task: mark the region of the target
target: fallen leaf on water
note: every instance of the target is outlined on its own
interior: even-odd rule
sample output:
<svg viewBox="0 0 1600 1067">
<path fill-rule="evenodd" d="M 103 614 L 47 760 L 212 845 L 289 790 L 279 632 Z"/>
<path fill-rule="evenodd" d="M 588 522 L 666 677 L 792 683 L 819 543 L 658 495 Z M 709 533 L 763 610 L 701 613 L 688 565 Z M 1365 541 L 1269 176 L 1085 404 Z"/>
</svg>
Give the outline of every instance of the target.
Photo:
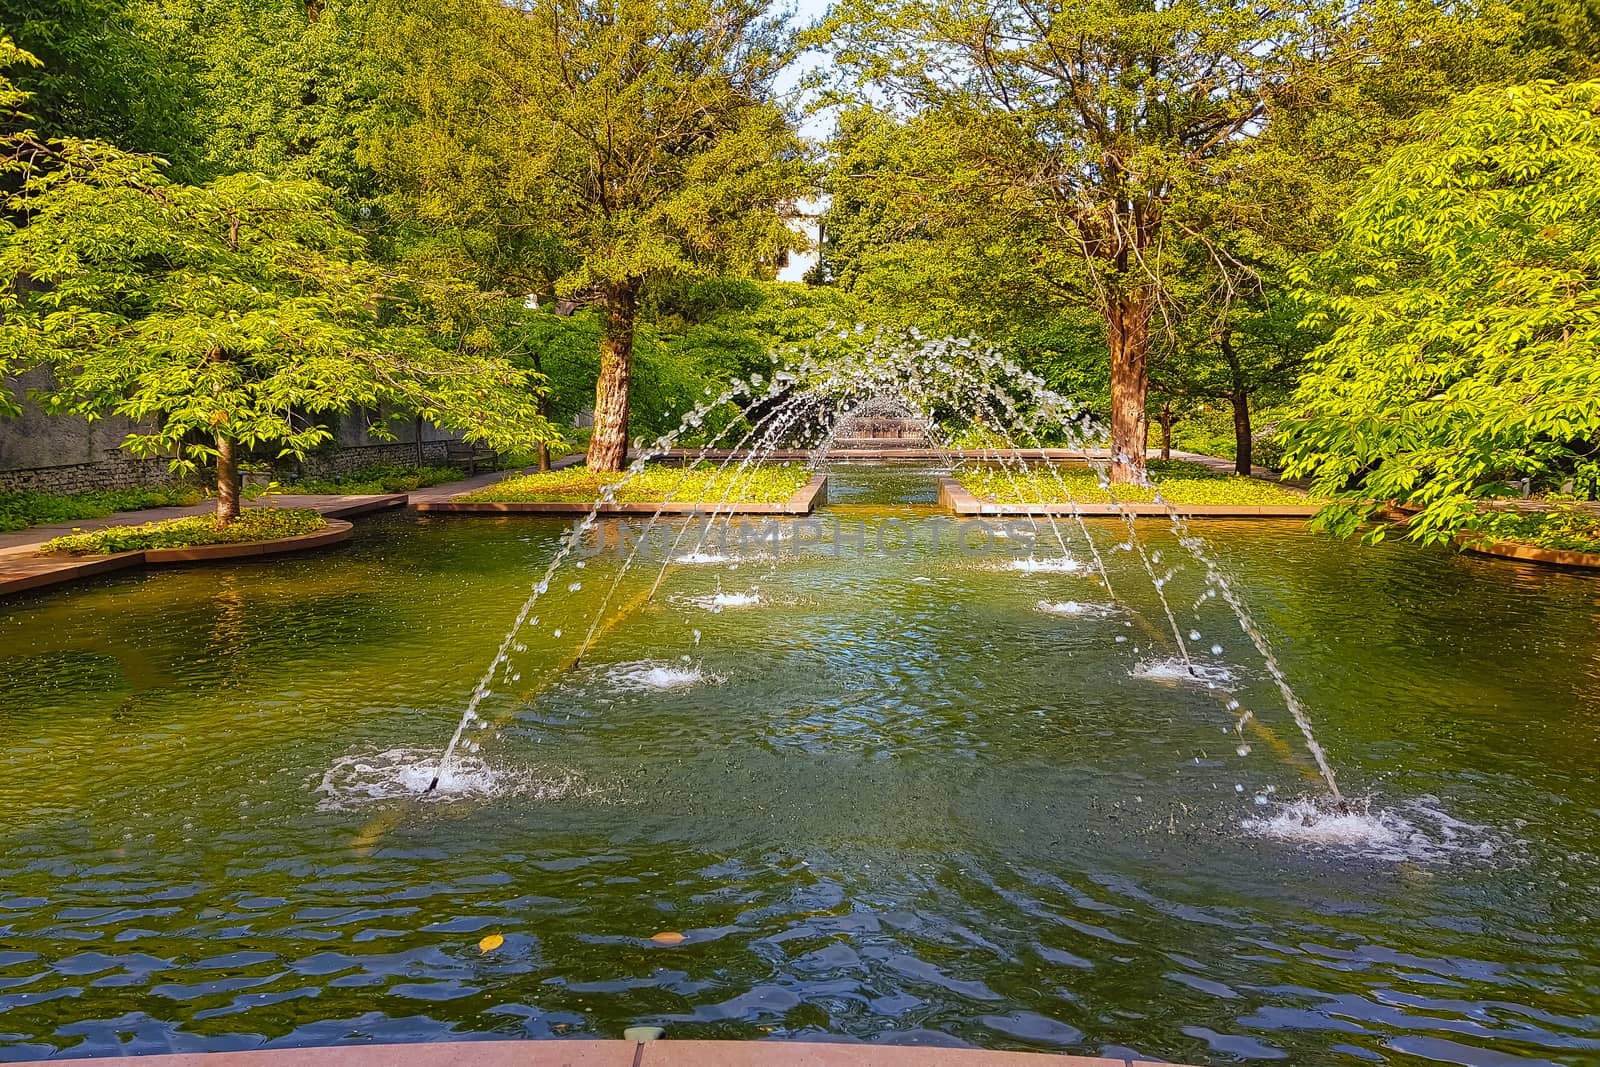
<svg viewBox="0 0 1600 1067">
<path fill-rule="evenodd" d="M 485 936 L 477 943 L 481 953 L 488 953 L 502 946 L 504 942 L 504 937 L 497 933 Z"/>
<path fill-rule="evenodd" d="M 666 931 L 655 934 L 649 939 L 658 944 L 671 946 L 679 944 L 686 940 L 686 936 L 678 932 Z"/>
</svg>

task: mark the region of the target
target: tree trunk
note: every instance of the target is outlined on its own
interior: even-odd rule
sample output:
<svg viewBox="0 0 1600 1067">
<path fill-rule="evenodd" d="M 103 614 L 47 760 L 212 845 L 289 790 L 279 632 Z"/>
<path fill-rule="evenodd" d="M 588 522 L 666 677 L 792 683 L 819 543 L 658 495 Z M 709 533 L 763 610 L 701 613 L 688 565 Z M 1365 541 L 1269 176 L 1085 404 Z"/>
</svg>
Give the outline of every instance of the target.
<svg viewBox="0 0 1600 1067">
<path fill-rule="evenodd" d="M 1236 445 L 1236 472 L 1249 477 L 1252 471 L 1252 430 L 1249 406 L 1249 393 L 1243 390 L 1236 390 L 1229 397 L 1233 410 Z"/>
<path fill-rule="evenodd" d="M 414 435 L 415 464 L 419 467 L 424 466 L 424 453 L 423 432 L 424 420 L 420 414 L 415 416 L 413 429 Z"/>
<path fill-rule="evenodd" d="M 629 389 L 637 295 L 635 287 L 630 284 L 609 289 L 604 296 L 604 316 L 600 350 L 600 370 L 597 382 L 593 429 L 586 460 L 588 469 L 598 471 L 620 471 L 626 463 L 628 444 Z"/>
<path fill-rule="evenodd" d="M 238 517 L 240 504 L 239 479 L 235 442 L 219 434 L 216 439 L 217 453 L 216 465 L 217 471 L 217 519 L 219 524 L 224 526 Z"/>
<path fill-rule="evenodd" d="M 1139 285 L 1129 292 L 1113 294 L 1105 309 L 1110 357 L 1112 482 L 1126 484 L 1142 484 L 1146 477 L 1145 446 L 1148 429 L 1146 407 L 1148 388 L 1148 328 L 1151 309 L 1151 294 L 1147 285 Z"/>
<path fill-rule="evenodd" d="M 551 470 L 549 447 L 547 442 L 541 440 L 537 446 L 537 463 L 539 472 L 547 472 Z M 548 419 L 549 413 L 549 389 L 548 382 L 541 379 L 540 387 L 542 391 L 537 402 L 537 412 L 543 418 Z M 532 354 L 533 367 L 536 374 L 543 375 L 542 358 L 536 349 Z"/>
<path fill-rule="evenodd" d="M 1174 412 L 1171 402 L 1164 402 L 1158 412 L 1161 431 L 1161 459 L 1168 462 L 1171 458 L 1172 432 L 1174 417 Z"/>
<path fill-rule="evenodd" d="M 1248 476 L 1252 473 L 1252 431 L 1249 407 L 1250 390 L 1246 383 L 1238 354 L 1231 341 L 1231 330 L 1224 328 L 1219 339 L 1221 352 L 1229 368 L 1232 389 L 1227 395 L 1233 411 L 1236 445 L 1235 469 L 1238 474 Z"/>
</svg>

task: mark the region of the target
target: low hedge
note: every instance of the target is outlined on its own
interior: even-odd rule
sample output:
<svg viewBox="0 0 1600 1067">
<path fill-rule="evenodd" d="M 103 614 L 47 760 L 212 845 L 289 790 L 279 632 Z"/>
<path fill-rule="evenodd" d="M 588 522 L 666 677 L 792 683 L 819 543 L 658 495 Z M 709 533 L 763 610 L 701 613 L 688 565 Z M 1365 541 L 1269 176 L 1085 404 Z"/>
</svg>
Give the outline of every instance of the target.
<svg viewBox="0 0 1600 1067">
<path fill-rule="evenodd" d="M 161 507 L 194 505 L 207 496 L 200 488 L 173 486 L 54 494 L 26 491 L 0 492 L 0 531 L 20 530 L 31 526 L 100 518 L 122 511 L 132 511 Z"/>
<path fill-rule="evenodd" d="M 456 467 L 443 467 L 390 464 L 371 466 L 329 479 L 307 479 L 287 485 L 279 485 L 274 491 L 302 495 L 373 495 L 412 491 L 466 478 L 464 472 Z"/>
</svg>

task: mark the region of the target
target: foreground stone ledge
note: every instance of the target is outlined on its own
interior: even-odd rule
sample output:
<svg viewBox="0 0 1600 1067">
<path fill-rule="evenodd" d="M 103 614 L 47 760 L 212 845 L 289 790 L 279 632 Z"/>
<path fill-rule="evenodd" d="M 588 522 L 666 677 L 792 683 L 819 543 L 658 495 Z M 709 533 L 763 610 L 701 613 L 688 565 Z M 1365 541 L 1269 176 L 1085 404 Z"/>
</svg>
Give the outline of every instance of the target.
<svg viewBox="0 0 1600 1067">
<path fill-rule="evenodd" d="M 1086 503 L 1004 504 L 980 500 L 954 478 L 941 477 L 938 484 L 938 500 L 940 505 L 960 516 L 1009 517 L 1040 516 L 1118 516 L 1129 514 L 1140 516 L 1166 517 L 1170 514 L 1166 505 L 1144 502 L 1128 502 L 1116 505 L 1104 503 Z M 1318 513 L 1320 506 L 1315 504 L 1263 505 L 1210 505 L 1173 503 L 1171 510 L 1186 518 L 1308 518 Z"/>
<path fill-rule="evenodd" d="M 584 516 L 594 512 L 601 516 L 651 516 L 659 513 L 666 516 L 785 515 L 808 515 L 826 501 L 826 474 L 814 474 L 810 480 L 785 501 L 770 503 L 731 501 L 724 503 L 700 501 L 638 502 L 615 502 L 602 506 L 596 511 L 594 501 L 523 501 L 503 502 L 451 500 L 417 502 L 412 505 L 417 512 L 438 513 L 503 515 Z"/>
<path fill-rule="evenodd" d="M 472 1041 L 417 1044 L 357 1045 L 254 1051 L 135 1056 L 141 1067 L 387 1067 L 401 1063 L 413 1067 L 1159 1067 L 1153 1063 L 1110 1058 L 946 1048 L 764 1041 L 686 1041 L 666 1040 L 638 1043 L 628 1041 L 548 1040 L 540 1041 Z M 60 1060 L 31 1061 L 36 1066 Z"/>
</svg>

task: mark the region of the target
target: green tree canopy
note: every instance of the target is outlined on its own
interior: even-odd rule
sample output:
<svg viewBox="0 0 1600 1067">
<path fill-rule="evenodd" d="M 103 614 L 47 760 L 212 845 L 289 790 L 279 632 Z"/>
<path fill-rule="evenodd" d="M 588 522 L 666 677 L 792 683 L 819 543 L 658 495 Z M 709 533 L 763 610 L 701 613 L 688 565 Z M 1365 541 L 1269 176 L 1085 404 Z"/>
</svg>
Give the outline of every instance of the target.
<svg viewBox="0 0 1600 1067">
<path fill-rule="evenodd" d="M 1290 427 L 1289 471 L 1314 477 L 1317 489 L 1338 500 L 1320 520 L 1333 531 L 1350 532 L 1387 499 L 1423 509 L 1409 527 L 1410 536 L 1437 541 L 1477 522 L 1480 499 L 1505 492 L 1508 480 L 1526 477 L 1556 487 L 1570 479 L 1593 482 L 1600 439 L 1600 81 L 1562 85 L 1543 83 L 1470 92 L 1419 125 L 1417 141 L 1400 149 L 1381 167 L 1346 217 L 1343 241 L 1305 281 L 1333 330 L 1297 396 L 1304 417 Z"/>
<path fill-rule="evenodd" d="M 807 180 L 806 153 L 782 110 L 771 102 L 771 81 L 789 55 L 788 37 L 759 0 L 543 0 L 511 8 L 489 0 L 425 0 L 398 13 L 386 49 L 404 76 L 395 82 L 394 121 L 374 140 L 373 157 L 410 190 L 404 205 L 423 224 L 455 235 L 496 284 L 513 284 L 601 307 L 603 320 L 590 467 L 619 469 L 628 444 L 628 402 L 634 327 L 645 287 L 662 278 L 768 270 L 794 238 L 783 218 Z"/>
<path fill-rule="evenodd" d="M 178 470 L 216 462 L 221 519 L 237 514 L 237 447 L 266 447 L 297 457 L 331 436 L 319 416 L 359 407 L 375 411 L 394 405 L 500 446 L 525 446 L 553 432 L 534 411 L 529 377 L 480 346 L 490 340 L 484 330 L 463 332 L 450 312 L 456 293 L 384 270 L 362 258 L 363 241 L 336 214 L 329 189 L 306 181 L 273 181 L 245 172 L 199 186 L 170 182 L 152 157 L 124 153 L 102 143 L 67 140 L 47 144 L 54 157 L 47 168 L 32 167 L 8 207 L 26 223 L 0 233 L 0 362 L 47 364 L 57 384 L 44 398 L 48 410 L 94 416 L 111 410 L 149 426 L 130 435 L 126 445 L 138 454 L 169 454 Z"/>
<path fill-rule="evenodd" d="M 1079 299 L 1101 314 L 1108 348 L 1114 476 L 1123 481 L 1142 480 L 1151 317 L 1164 295 L 1165 247 L 1178 238 L 1204 235 L 1211 221 L 1193 202 L 1207 203 L 1235 171 L 1228 162 L 1266 123 L 1272 97 L 1326 46 L 1318 36 L 1331 30 L 1331 9 L 1312 0 L 1246 7 L 1214 0 L 1098 0 L 1073 6 L 1037 5 L 1028 0 L 911 2 L 844 1 L 834 9 L 828 24 L 844 67 L 898 104 L 936 119 L 962 165 L 947 169 L 949 190 L 975 212 L 1028 219 L 1040 248 L 1068 261 L 1056 284 L 1078 288 Z"/>
</svg>

